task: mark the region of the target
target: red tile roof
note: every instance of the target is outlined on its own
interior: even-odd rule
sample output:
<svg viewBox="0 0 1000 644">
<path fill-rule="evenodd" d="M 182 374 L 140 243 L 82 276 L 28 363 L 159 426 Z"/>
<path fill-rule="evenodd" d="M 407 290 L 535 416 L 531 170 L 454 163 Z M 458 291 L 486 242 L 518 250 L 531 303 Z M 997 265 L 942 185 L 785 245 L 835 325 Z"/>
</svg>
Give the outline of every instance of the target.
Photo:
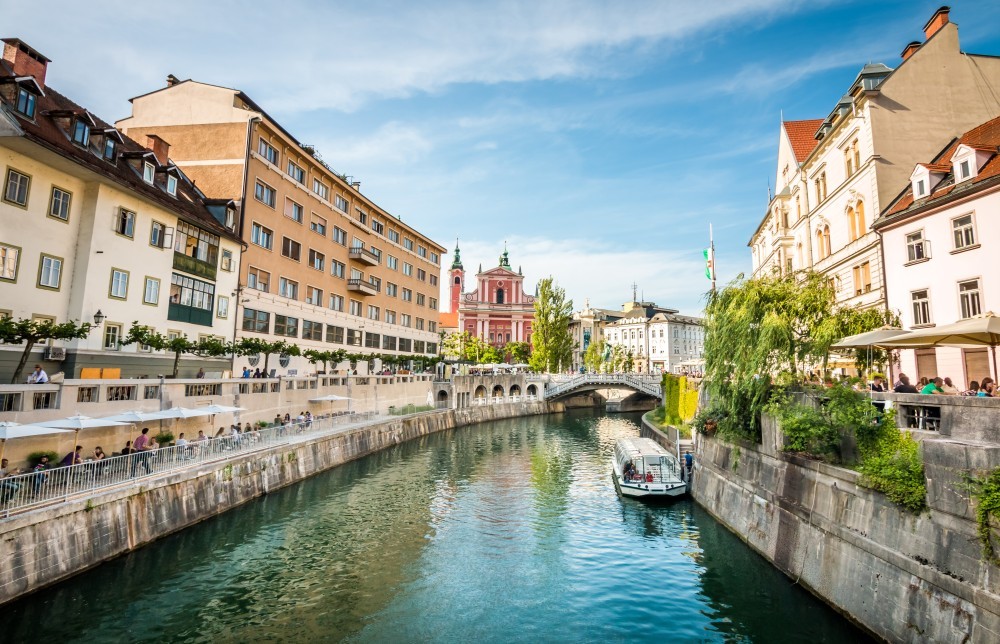
<svg viewBox="0 0 1000 644">
<path fill-rule="evenodd" d="M 876 224 L 885 223 L 896 218 L 914 206 L 921 207 L 938 202 L 951 195 L 966 194 L 987 184 L 991 185 L 1000 179 L 1000 157 L 997 153 L 1000 148 L 1000 116 L 975 127 L 953 141 L 929 164 L 919 164 L 931 168 L 942 167 L 947 174 L 930 195 L 914 202 L 912 189 L 909 185 L 884 212 Z M 973 178 L 956 184 L 952 171 L 951 158 L 959 146 L 963 144 L 980 151 L 988 151 L 994 153 Z"/>
<path fill-rule="evenodd" d="M 784 121 L 783 126 L 791 144 L 795 156 L 798 163 L 802 163 L 819 143 L 815 138 L 816 132 L 825 119 L 808 119 L 810 120 L 788 121 Z"/>
</svg>

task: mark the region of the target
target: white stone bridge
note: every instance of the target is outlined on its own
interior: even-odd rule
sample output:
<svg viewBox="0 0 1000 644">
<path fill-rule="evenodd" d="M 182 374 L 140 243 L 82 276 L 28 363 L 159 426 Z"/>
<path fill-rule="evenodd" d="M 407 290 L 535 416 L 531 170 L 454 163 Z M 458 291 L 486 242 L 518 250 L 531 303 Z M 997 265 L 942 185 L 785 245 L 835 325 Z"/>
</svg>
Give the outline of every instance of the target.
<svg viewBox="0 0 1000 644">
<path fill-rule="evenodd" d="M 661 376 L 657 375 L 635 374 L 583 374 L 564 379 L 555 380 L 547 384 L 544 391 L 545 400 L 554 400 L 592 390 L 612 388 L 626 388 L 662 400 Z"/>
</svg>

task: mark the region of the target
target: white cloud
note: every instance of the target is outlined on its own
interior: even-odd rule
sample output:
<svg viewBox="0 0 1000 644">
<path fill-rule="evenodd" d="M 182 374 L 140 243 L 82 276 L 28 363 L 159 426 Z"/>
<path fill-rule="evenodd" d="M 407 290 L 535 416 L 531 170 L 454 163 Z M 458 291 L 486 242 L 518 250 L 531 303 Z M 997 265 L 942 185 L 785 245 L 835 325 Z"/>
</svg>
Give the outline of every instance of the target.
<svg viewBox="0 0 1000 644">
<path fill-rule="evenodd" d="M 433 144 L 418 128 L 393 121 L 384 124 L 369 136 L 362 138 L 333 139 L 329 144 L 322 147 L 320 151 L 329 150 L 328 154 L 335 153 L 336 158 L 354 163 L 367 163 L 371 164 L 394 163 L 407 164 L 417 162 L 434 148 Z"/>
</svg>

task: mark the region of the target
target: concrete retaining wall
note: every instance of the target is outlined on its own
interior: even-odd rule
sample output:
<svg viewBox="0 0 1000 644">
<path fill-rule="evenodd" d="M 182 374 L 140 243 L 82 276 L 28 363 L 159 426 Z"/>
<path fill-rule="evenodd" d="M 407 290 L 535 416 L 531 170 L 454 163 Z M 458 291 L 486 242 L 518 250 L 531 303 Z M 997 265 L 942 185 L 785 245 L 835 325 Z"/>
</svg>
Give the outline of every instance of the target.
<svg viewBox="0 0 1000 644">
<path fill-rule="evenodd" d="M 695 500 L 781 570 L 878 637 L 895 642 L 1000 642 L 1000 569 L 982 561 L 974 524 L 960 512 L 946 513 L 933 508 L 920 515 L 912 515 L 886 499 L 884 495 L 859 486 L 856 472 L 777 452 L 778 430 L 774 422 L 765 418 L 762 445 L 735 445 L 712 438 L 698 437 L 692 492 Z"/>
<path fill-rule="evenodd" d="M 485 406 L 424 413 L 241 456 L 228 462 L 209 464 L 145 481 L 136 486 L 81 499 L 5 520 L 0 525 L 0 605 L 54 583 L 267 493 L 338 465 L 391 446 L 435 432 L 498 419 L 546 413 L 550 411 L 544 402 Z"/>
</svg>

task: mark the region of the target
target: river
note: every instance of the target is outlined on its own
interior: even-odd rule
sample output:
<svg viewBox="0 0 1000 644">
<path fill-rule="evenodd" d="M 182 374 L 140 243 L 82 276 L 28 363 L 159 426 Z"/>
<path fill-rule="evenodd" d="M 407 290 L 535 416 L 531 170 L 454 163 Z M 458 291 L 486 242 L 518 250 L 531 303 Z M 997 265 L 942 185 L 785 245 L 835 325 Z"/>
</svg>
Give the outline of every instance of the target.
<svg viewBox="0 0 1000 644">
<path fill-rule="evenodd" d="M 867 640 L 850 623 L 779 572 L 688 499 L 657 506 L 616 496 L 608 464 L 615 438 L 639 432 L 639 417 L 584 411 L 490 423 L 437 434 L 361 459 L 271 494 L 3 608 L 2 641 L 171 642 L 264 641 L 501 642 L 626 641 L 838 642 Z"/>
</svg>

